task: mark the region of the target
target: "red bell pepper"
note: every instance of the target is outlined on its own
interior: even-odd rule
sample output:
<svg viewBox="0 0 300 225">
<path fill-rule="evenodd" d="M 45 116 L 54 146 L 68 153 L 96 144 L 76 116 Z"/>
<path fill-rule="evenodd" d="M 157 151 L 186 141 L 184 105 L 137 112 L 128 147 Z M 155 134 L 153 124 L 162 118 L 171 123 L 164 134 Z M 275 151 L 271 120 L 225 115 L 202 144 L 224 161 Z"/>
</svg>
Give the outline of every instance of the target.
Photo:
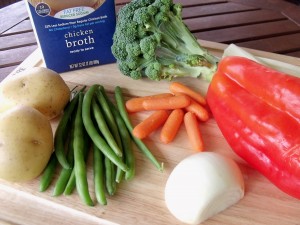
<svg viewBox="0 0 300 225">
<path fill-rule="evenodd" d="M 207 102 L 218 125 L 222 133 L 234 151 L 254 168 L 260 172 L 279 188 L 283 191 L 292 196 L 300 199 L 300 79 L 286 74 L 281 73 L 266 67 L 248 59 L 240 57 L 231 56 L 221 60 L 217 72 L 214 76 L 208 89 L 207 98 Z"/>
</svg>

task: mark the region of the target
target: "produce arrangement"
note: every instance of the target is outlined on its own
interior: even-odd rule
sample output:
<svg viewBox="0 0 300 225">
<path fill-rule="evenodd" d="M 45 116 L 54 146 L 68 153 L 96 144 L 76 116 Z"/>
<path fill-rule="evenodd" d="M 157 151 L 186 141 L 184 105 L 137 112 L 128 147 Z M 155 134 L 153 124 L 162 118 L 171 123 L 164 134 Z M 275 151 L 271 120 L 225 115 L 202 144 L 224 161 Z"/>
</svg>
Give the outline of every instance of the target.
<svg viewBox="0 0 300 225">
<path fill-rule="evenodd" d="M 12 76 L 0 83 L 1 114 L 0 115 L 0 154 L 1 161 L 0 166 L 0 178 L 14 182 L 27 181 L 39 176 L 47 164 L 53 149 L 53 137 L 51 125 L 49 119 L 61 114 L 70 97 L 70 92 L 68 87 L 60 75 L 51 70 L 44 68 L 31 68 L 21 73 L 17 76 Z"/>
<path fill-rule="evenodd" d="M 179 82 L 172 82 L 169 87 L 170 93 L 163 93 L 150 96 L 146 96 L 129 99 L 126 103 L 126 110 L 131 113 L 142 111 L 152 111 L 151 115 L 134 127 L 132 132 L 134 136 L 140 139 L 143 139 L 147 137 L 153 132 L 162 126 L 160 137 L 161 142 L 167 144 L 173 141 L 182 123 L 184 123 L 192 148 L 197 151 L 204 151 L 204 145 L 201 132 L 199 126 L 199 122 L 206 122 L 209 118 L 209 114 L 206 108 L 206 101 L 204 96 Z"/>
<path fill-rule="evenodd" d="M 235 152 L 282 190 L 292 196 L 300 199 L 300 191 L 299 193 L 300 179 L 299 136 L 300 127 L 299 122 L 299 91 L 300 79 L 277 71 L 242 57 L 233 57 L 225 57 L 220 63 L 217 72 L 214 76 L 207 94 L 207 100 L 216 121 L 224 136 Z"/>
<path fill-rule="evenodd" d="M 115 98 L 116 104 L 114 104 L 108 96 L 103 86 L 95 84 L 86 91 L 80 90 L 72 99 L 67 106 L 61 119 L 55 134 L 54 143 L 54 151 L 48 164 L 41 178 L 40 187 L 40 191 L 45 191 L 51 183 L 55 175 L 57 164 L 59 164 L 61 168 L 59 176 L 55 184 L 53 195 L 58 196 L 62 194 L 69 195 L 76 189 L 81 199 L 86 205 L 93 206 L 94 204 L 89 192 L 87 177 L 87 165 L 86 161 L 90 151 L 93 151 L 94 190 L 97 201 L 103 205 L 107 205 L 106 193 L 113 196 L 117 189 L 117 185 L 124 179 L 129 180 L 133 178 L 135 173 L 135 160 L 132 148 L 132 140 L 139 148 L 159 170 L 162 170 L 162 166 L 156 159 L 144 143 L 139 139 L 132 136 L 132 127 L 131 122 L 126 110 L 121 88 L 117 86 L 115 89 Z"/>
<path fill-rule="evenodd" d="M 232 56 L 226 51 L 222 58 L 218 59 L 201 46 L 182 21 L 181 4 L 175 4 L 170 0 L 133 0 L 119 10 L 117 25 L 112 50 L 116 58 L 118 68 L 122 74 L 131 78 L 133 82 L 141 81 L 168 82 L 168 89 L 154 95 L 140 96 L 124 95 L 123 89 L 118 84 L 109 92 L 99 83 L 83 87 L 79 90 L 71 91 L 61 76 L 53 71 L 41 67 L 29 69 L 0 83 L 1 112 L 0 117 L 0 178 L 11 182 L 22 182 L 36 179 L 39 175 L 40 192 L 44 192 L 53 186 L 52 196 L 71 195 L 76 191 L 83 203 L 89 206 L 108 205 L 107 197 L 114 197 L 123 181 L 132 181 L 137 173 L 135 149 L 141 152 L 143 157 L 150 162 L 153 168 L 164 174 L 164 163 L 168 164 L 168 157 L 161 163 L 146 143 L 154 132 L 159 132 L 159 145 L 172 145 L 181 127 L 184 126 L 188 146 L 194 153 L 185 158 L 174 167 L 167 178 L 163 195 L 166 207 L 172 215 L 180 221 L 187 224 L 199 224 L 237 203 L 244 197 L 247 184 L 237 163 L 232 159 L 206 148 L 199 124 L 204 123 L 212 117 L 234 153 L 281 190 L 291 196 L 300 199 L 300 159 L 299 154 L 300 110 L 299 92 L 300 78 L 291 75 L 299 74 L 299 68 L 290 67 L 276 63 L 274 70 L 272 63 L 253 58 L 241 51 L 233 53 L 240 56 Z M 207 93 L 201 93 L 180 81 L 182 77 L 199 78 L 209 82 Z M 147 112 L 147 117 L 139 120 L 135 125 L 132 121 L 132 116 Z M 50 120 L 54 118 L 59 120 L 58 125 L 53 133 Z M 87 178 L 89 168 L 93 174 L 92 187 Z M 292 73 L 278 72 L 279 64 L 283 68 Z M 91 188 L 95 196 L 96 203 L 91 193 Z"/>
</svg>

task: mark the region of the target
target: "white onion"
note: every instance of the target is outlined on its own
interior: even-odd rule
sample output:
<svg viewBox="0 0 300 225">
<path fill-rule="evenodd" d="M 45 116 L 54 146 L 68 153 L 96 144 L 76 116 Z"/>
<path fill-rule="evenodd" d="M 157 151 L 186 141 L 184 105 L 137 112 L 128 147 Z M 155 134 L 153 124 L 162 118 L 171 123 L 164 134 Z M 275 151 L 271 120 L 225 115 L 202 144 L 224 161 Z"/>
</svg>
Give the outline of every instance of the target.
<svg viewBox="0 0 300 225">
<path fill-rule="evenodd" d="M 174 169 L 170 175 L 166 184 L 165 191 L 165 200 L 167 207 L 174 216 L 179 220 L 188 224 L 198 224 L 238 202 L 244 195 L 244 182 L 242 174 L 237 164 L 232 159 L 213 152 L 201 152 L 188 157 L 179 163 Z"/>
</svg>

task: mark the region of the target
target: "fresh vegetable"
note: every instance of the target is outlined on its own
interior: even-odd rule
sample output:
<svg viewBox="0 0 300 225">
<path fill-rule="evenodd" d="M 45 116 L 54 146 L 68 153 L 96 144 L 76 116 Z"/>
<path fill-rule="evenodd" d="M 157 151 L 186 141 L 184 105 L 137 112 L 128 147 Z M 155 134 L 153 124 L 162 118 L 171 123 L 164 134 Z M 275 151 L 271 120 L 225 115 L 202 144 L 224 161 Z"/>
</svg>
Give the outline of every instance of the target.
<svg viewBox="0 0 300 225">
<path fill-rule="evenodd" d="M 199 125 L 198 121 L 194 113 L 190 112 L 186 112 L 184 116 L 184 122 L 188 137 L 189 141 L 190 142 L 193 149 L 197 151 L 203 151 L 204 147 L 203 139 L 202 136 Z"/>
<path fill-rule="evenodd" d="M 194 100 L 191 99 L 190 102 L 191 103 L 187 106 L 185 108 L 186 111 L 194 113 L 195 115 L 199 120 L 204 122 L 208 120 L 209 118 L 209 114 L 206 108 Z"/>
<path fill-rule="evenodd" d="M 66 195 L 67 196 L 72 194 L 76 187 L 76 182 L 75 171 L 76 170 L 72 169 L 72 172 L 70 176 L 67 184 L 64 191 L 64 195 Z"/>
<path fill-rule="evenodd" d="M 169 93 L 160 93 L 162 94 L 158 94 L 149 96 L 138 97 L 132 98 L 126 101 L 125 106 L 126 104 L 126 110 L 130 113 L 132 113 L 146 110 L 143 105 L 144 100 L 149 99 L 155 98 L 168 97 L 173 96 L 173 94 Z"/>
<path fill-rule="evenodd" d="M 67 160 L 70 166 L 70 168 L 62 168 L 60 172 L 59 176 L 55 184 L 55 186 L 53 192 L 53 196 L 58 196 L 62 194 L 65 190 L 69 180 L 72 174 L 74 165 L 74 147 L 75 129 L 75 125 L 76 111 L 78 110 L 74 110 L 74 111 L 71 116 L 70 121 L 70 130 L 68 130 L 68 135 L 65 139 L 65 147 L 67 150 Z M 74 103 L 74 102 L 78 103 L 79 99 L 79 94 L 72 99 L 72 100 L 68 106 Z M 75 109 L 79 107 L 77 105 Z"/>
<path fill-rule="evenodd" d="M 245 57 L 266 66 L 282 72 L 285 73 L 298 77 L 300 77 L 300 66 L 295 65 L 274 59 L 266 58 L 254 55 L 242 48 L 234 44 L 230 44 L 224 51 L 222 56 L 223 58 L 227 56 L 238 56 Z"/>
<path fill-rule="evenodd" d="M 103 115 L 112 134 L 121 151 L 122 151 L 122 143 L 118 128 L 117 123 L 113 114 L 112 109 L 114 107 L 112 103 L 110 106 L 110 101 L 106 95 L 105 90 L 103 86 L 100 86 L 98 90 L 96 93 L 97 99 L 101 108 L 103 111 Z"/>
<path fill-rule="evenodd" d="M 0 161 L 1 159 L 0 168 L 0 179 L 16 182 L 28 181 L 33 179 L 40 175 L 46 166 L 51 156 L 53 149 L 53 135 L 51 126 L 49 120 L 37 110 L 31 107 L 22 105 L 18 105 L 0 114 Z"/>
<path fill-rule="evenodd" d="M 183 121 L 184 115 L 184 111 L 181 109 L 174 109 L 170 114 L 167 120 L 163 126 L 161 130 L 160 136 L 160 140 L 164 143 L 167 144 L 173 141 Z"/>
<path fill-rule="evenodd" d="M 103 205 L 107 205 L 106 193 L 113 195 L 116 193 L 118 185 L 124 179 L 129 180 L 133 178 L 135 174 L 135 158 L 132 146 L 132 142 L 135 138 L 132 135 L 132 129 L 127 128 L 126 123 L 130 123 L 128 115 L 124 122 L 122 115 L 127 114 L 121 89 L 116 87 L 117 93 L 115 93 L 117 106 L 109 99 L 103 86 L 95 84 L 84 93 L 85 87 L 78 92 L 74 90 L 75 94 L 77 92 L 66 107 L 60 124 L 65 124 L 64 126 L 66 131 L 60 133 L 62 147 L 58 156 L 66 158 L 69 167 L 65 168 L 62 164 L 58 163 L 57 154 L 53 153 L 41 178 L 40 190 L 45 191 L 54 179 L 57 164 L 60 168 L 59 176 L 56 180 L 53 192 L 53 196 L 66 195 L 72 194 L 75 189 L 84 203 L 90 206 L 94 205 L 91 194 L 89 191 L 89 183 L 87 180 L 87 159 L 92 145 L 93 151 L 94 190 L 97 202 Z M 136 138 L 136 144 L 158 169 L 162 170 L 162 165 L 160 165 L 145 144 L 140 140 Z M 122 151 L 122 157 L 115 154 L 109 144 L 113 141 Z M 62 125 L 58 125 L 58 131 Z M 110 133 L 109 137 L 106 133 Z"/>
<path fill-rule="evenodd" d="M 116 190 L 116 182 L 115 178 L 116 176 L 115 171 L 116 173 L 115 168 L 112 162 L 111 162 L 106 156 L 104 160 L 105 170 L 105 183 L 106 189 L 109 195 L 111 196 L 115 194 Z"/>
<path fill-rule="evenodd" d="M 155 130 L 164 124 L 164 123 L 167 119 L 169 115 L 168 111 L 164 110 L 159 110 L 152 113 L 152 114 L 140 123 L 134 127 L 133 131 L 132 132 L 134 136 L 140 139 L 146 138 L 149 135 Z"/>
<path fill-rule="evenodd" d="M 55 174 L 55 170 L 58 163 L 58 161 L 54 152 L 51 155 L 50 159 L 47 164 L 44 170 L 40 180 L 40 186 L 39 188 L 40 192 L 43 192 L 47 190 L 47 189 L 50 185 L 52 181 Z"/>
<path fill-rule="evenodd" d="M 147 110 L 168 110 L 182 108 L 187 107 L 190 103 L 190 99 L 188 96 L 184 95 L 180 95 L 176 96 L 164 97 L 159 98 L 145 99 L 143 103 L 143 107 Z"/>
<path fill-rule="evenodd" d="M 265 176 L 279 188 L 283 191 L 290 195 L 300 199 L 300 170 L 299 145 L 300 141 L 299 136 L 300 131 L 299 116 L 299 104 L 300 100 L 299 89 L 300 79 L 286 74 L 280 73 L 248 59 L 241 57 L 226 57 L 221 61 L 218 71 L 213 78 L 208 90 L 207 96 L 207 100 L 214 117 L 224 136 L 232 148 L 237 154 Z"/>
<path fill-rule="evenodd" d="M 186 95 L 190 97 L 197 102 L 202 105 L 206 105 L 206 100 L 204 96 L 187 86 L 182 83 L 178 82 L 172 82 L 171 84 L 170 82 L 169 88 L 170 92 L 174 94 L 174 95 L 178 94 L 182 94 Z"/>
<path fill-rule="evenodd" d="M 134 79 L 140 79 L 143 77 L 147 77 L 152 80 L 156 80 L 171 79 L 175 77 L 182 77 L 186 76 L 197 77 L 202 76 L 207 77 L 211 77 L 217 69 L 217 59 L 199 44 L 182 20 L 182 8 L 181 4 L 174 4 L 172 0 L 133 0 L 120 9 L 118 13 L 116 28 L 113 38 L 112 52 L 117 60 L 118 67 L 123 74 Z"/>
<path fill-rule="evenodd" d="M 1 107 L 0 111 L 3 111 L 7 109 L 16 105 L 25 105 L 33 107 L 38 110 L 43 114 L 49 119 L 51 119 L 59 115 L 63 110 L 65 106 L 69 101 L 70 97 L 70 92 L 68 87 L 60 75 L 53 71 L 49 69 L 41 67 L 32 67 L 34 68 L 27 69 L 16 76 L 12 76 L 8 78 L 1 82 L 0 87 L 0 95 Z"/>
<path fill-rule="evenodd" d="M 171 173 L 167 181 L 165 188 L 165 201 L 168 208 L 175 217 L 186 224 L 199 224 L 211 217 L 233 205 L 239 201 L 244 195 L 244 182 L 242 174 L 237 164 L 232 159 L 213 152 L 202 152 L 191 155 L 180 162 Z"/>
<path fill-rule="evenodd" d="M 102 108 L 104 117 L 107 122 L 108 127 L 111 132 L 112 135 L 114 140 L 118 147 L 122 156 L 123 156 L 123 147 L 119 129 L 115 118 L 112 111 L 113 111 L 114 106 L 113 105 L 108 98 L 105 92 L 104 86 L 100 86 L 97 92 L 96 93 L 97 98 L 101 107 Z M 125 172 L 121 169 L 117 167 L 116 177 L 115 179 L 117 183 L 120 183 L 123 178 Z M 124 162 L 124 157 L 121 157 L 123 160 Z"/>
<path fill-rule="evenodd" d="M 155 157 L 150 150 L 141 139 L 137 138 L 136 137 L 132 135 L 133 127 L 131 123 L 130 119 L 126 110 L 125 101 L 123 96 L 121 87 L 117 86 L 115 88 L 115 98 L 117 105 L 117 107 L 124 122 L 132 137 L 134 142 L 139 149 L 156 167 L 158 169 L 161 171 L 163 170 L 163 164 L 159 163 L 157 159 Z"/>
<path fill-rule="evenodd" d="M 274 107 L 280 109 L 281 111 L 285 111 L 289 114 L 299 122 L 300 122 L 300 102 L 299 98 L 300 94 L 300 79 L 285 74 L 272 69 L 270 69 L 264 66 L 259 66 L 259 64 L 247 59 L 239 57 L 229 57 L 224 59 L 222 63 L 219 68 L 219 72 L 226 73 L 226 76 L 233 80 L 237 83 L 242 87 L 250 92 L 262 100 L 269 103 Z"/>
<path fill-rule="evenodd" d="M 206 122 L 209 118 L 209 114 L 206 108 L 206 98 L 191 88 L 179 82 L 171 82 L 168 89 L 173 93 L 164 93 L 141 97 L 137 97 L 130 99 L 126 102 L 126 108 L 130 113 L 141 111 L 152 110 L 156 111 L 161 110 L 172 110 L 171 114 L 168 118 L 169 121 L 159 120 L 159 123 L 155 122 L 151 118 L 147 118 L 135 127 L 133 131 L 134 135 L 140 138 L 144 138 L 159 128 L 163 124 L 160 136 L 160 140 L 164 143 L 169 143 L 173 141 L 176 135 L 185 114 L 189 112 L 194 115 L 187 117 L 193 117 L 192 127 L 187 129 L 192 133 L 194 129 L 197 133 L 194 135 L 190 134 L 190 138 L 193 148 L 199 151 L 203 150 L 203 142 L 199 127 L 199 122 Z M 154 124 L 158 126 L 151 126 Z"/>
<path fill-rule="evenodd" d="M 89 193 L 87 177 L 87 172 L 84 154 L 85 143 L 84 139 L 85 133 L 84 126 L 82 118 L 82 108 L 83 96 L 83 92 L 79 93 L 79 100 L 76 113 L 74 129 L 74 137 L 73 141 L 74 149 L 74 165 L 76 181 L 76 185 L 78 193 L 80 197 L 84 203 L 90 206 L 93 206 L 94 204 Z"/>
<path fill-rule="evenodd" d="M 93 150 L 94 156 L 93 161 L 94 175 L 94 179 L 95 195 L 98 202 L 103 205 L 107 205 L 107 201 L 105 191 L 106 191 L 105 184 L 105 177 L 104 160 L 104 156 L 101 152 L 97 147 L 96 145 L 93 145 Z"/>
<path fill-rule="evenodd" d="M 113 136 L 110 129 L 109 128 L 101 110 L 97 103 L 95 99 L 93 99 L 92 102 L 92 112 L 95 118 L 95 120 L 98 126 L 98 128 L 107 143 L 117 156 L 121 157 L 122 155 L 122 151 L 117 143 L 115 138 Z"/>
<path fill-rule="evenodd" d="M 71 128 L 70 119 L 74 110 L 76 110 L 76 107 L 78 103 L 79 97 L 79 95 L 76 95 L 69 103 L 65 108 L 64 112 L 60 120 L 54 136 L 54 152 L 56 155 L 57 160 L 59 161 L 60 165 L 66 169 L 70 169 L 72 167 L 71 166 L 66 157 L 65 152 L 65 145 L 68 133 Z"/>
<path fill-rule="evenodd" d="M 112 112 L 114 116 L 119 130 L 120 136 L 122 140 L 122 144 L 123 150 L 125 154 L 124 155 L 126 164 L 128 167 L 128 169 L 125 174 L 125 179 L 128 180 L 132 179 L 134 177 L 135 173 L 135 157 L 133 152 L 132 141 L 130 134 L 127 128 L 125 123 L 122 118 L 119 112 L 115 106 L 114 106 L 110 101 L 111 105 Z M 119 182 L 118 179 L 117 182 Z"/>
<path fill-rule="evenodd" d="M 123 170 L 126 171 L 128 170 L 127 166 L 124 163 L 119 156 L 115 154 L 115 153 L 107 143 L 104 138 L 100 135 L 96 128 L 95 124 L 93 122 L 91 115 L 91 110 L 92 100 L 95 93 L 95 92 L 99 86 L 97 85 L 92 85 L 86 93 L 84 97 L 82 114 L 84 126 L 86 130 L 93 142 L 101 151 L 105 156 L 109 158 L 112 162 Z"/>
</svg>

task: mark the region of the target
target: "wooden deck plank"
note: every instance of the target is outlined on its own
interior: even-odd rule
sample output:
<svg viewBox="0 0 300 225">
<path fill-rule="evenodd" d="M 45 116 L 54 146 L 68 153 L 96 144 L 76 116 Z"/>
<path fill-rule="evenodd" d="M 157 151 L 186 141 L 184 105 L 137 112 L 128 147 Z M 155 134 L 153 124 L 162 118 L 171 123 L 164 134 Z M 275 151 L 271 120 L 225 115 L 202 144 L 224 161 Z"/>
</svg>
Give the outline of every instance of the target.
<svg viewBox="0 0 300 225">
<path fill-rule="evenodd" d="M 1 51 L 0 52 L 0 61 L 1 63 L 0 68 L 7 67 L 11 66 L 18 65 L 26 59 L 33 51 L 37 49 L 37 45 L 32 45 L 28 46 L 25 46 L 21 48 L 17 48 Z"/>
<path fill-rule="evenodd" d="M 273 11 L 276 11 L 281 13 L 294 22 L 298 25 L 300 26 L 300 8 L 299 4 L 298 6 L 290 2 L 282 0 L 246 0 L 248 1 L 242 0 L 230 0 L 231 2 L 235 2 L 251 6 L 259 6 L 263 9 L 269 9 Z"/>
<path fill-rule="evenodd" d="M 183 14 L 182 14 L 184 19 L 188 18 L 199 17 L 215 15 L 223 14 L 227 14 L 231 13 L 248 11 L 253 10 L 257 10 L 260 8 L 257 8 L 240 4 L 228 2 L 224 3 L 204 5 L 197 6 L 185 8 L 183 10 Z"/>
<path fill-rule="evenodd" d="M 300 49 L 299 51 L 295 51 L 288 53 L 284 54 L 286 55 L 294 57 L 300 58 Z"/>
<path fill-rule="evenodd" d="M 0 42 L 2 43 L 0 47 L 0 50 L 4 50 L 12 48 L 16 48 L 29 45 L 33 45 L 37 42 L 34 34 L 32 30 L 31 32 L 21 33 L 15 34 L 13 37 L 10 35 L 0 37 Z"/>
<path fill-rule="evenodd" d="M 193 6 L 207 5 L 212 4 L 217 5 L 217 4 L 229 2 L 226 0 L 204 0 L 198 1 L 200 0 L 190 0 L 186 1 L 180 0 L 173 0 L 175 4 L 176 3 L 180 3 L 185 7 L 190 6 L 188 7 Z"/>
<path fill-rule="evenodd" d="M 9 74 L 15 69 L 19 66 L 17 65 L 13 65 L 15 66 L 10 66 L 2 68 L 0 66 L 0 82 L 5 78 L 6 78 L 8 74 Z M 0 220 L 0 224 L 2 224 L 1 221 L 1 217 Z"/>
<path fill-rule="evenodd" d="M 282 14 L 275 12 L 267 10 L 256 10 L 254 11 L 250 11 L 237 13 L 218 15 L 196 18 L 186 19 L 185 22 L 188 27 L 192 32 L 203 31 L 225 28 L 230 27 L 240 26 L 273 21 L 286 20 L 286 19 Z"/>
<path fill-rule="evenodd" d="M 175 4 L 176 3 L 181 3 L 183 7 L 184 8 L 189 7 L 188 11 L 189 10 L 193 9 L 194 7 L 205 6 L 210 5 L 214 7 L 220 4 L 228 3 L 228 1 L 226 0 L 201 0 L 203 1 L 195 0 L 184 1 L 180 0 L 173 0 Z M 129 2 L 129 0 L 116 0 L 115 2 L 116 8 L 116 12 L 118 12 L 120 8 L 124 6 L 125 4 Z"/>
<path fill-rule="evenodd" d="M 202 32 L 198 32 L 194 34 L 197 38 L 207 40 L 224 43 L 235 43 L 245 41 L 254 40 L 271 37 L 290 34 L 300 32 L 300 27 L 288 20 L 281 20 L 283 21 L 278 21 L 242 26 L 223 29 L 218 29 L 210 31 Z"/>
<path fill-rule="evenodd" d="M 186 1 L 180 0 L 173 0 L 175 4 L 176 3 L 181 3 L 184 7 L 187 6 L 203 5 L 212 4 L 216 4 L 229 2 L 226 0 L 200 0 L 202 1 L 196 0 L 190 0 Z M 115 0 L 115 5 L 123 5 L 131 1 L 129 0 Z"/>
<path fill-rule="evenodd" d="M 33 31 L 32 24 L 31 26 L 31 21 L 28 19 L 27 19 L 23 21 L 7 31 L 2 34 L 5 35 L 12 35 L 18 33 Z"/>
<path fill-rule="evenodd" d="M 0 22 L 1 20 L 0 27 L 0 34 L 1 34 L 9 29 L 27 18 L 28 18 L 28 15 L 27 10 L 24 10 L 25 6 L 25 1 L 20 1 L 9 6 L 11 7 L 5 7 L 0 9 Z"/>
<path fill-rule="evenodd" d="M 239 46 L 256 49 L 265 49 L 265 51 L 283 54 L 290 53 L 288 52 L 300 51 L 300 33 L 295 33 L 297 34 L 285 35 L 277 37 L 273 37 L 252 41 L 250 41 L 238 43 Z"/>
</svg>

